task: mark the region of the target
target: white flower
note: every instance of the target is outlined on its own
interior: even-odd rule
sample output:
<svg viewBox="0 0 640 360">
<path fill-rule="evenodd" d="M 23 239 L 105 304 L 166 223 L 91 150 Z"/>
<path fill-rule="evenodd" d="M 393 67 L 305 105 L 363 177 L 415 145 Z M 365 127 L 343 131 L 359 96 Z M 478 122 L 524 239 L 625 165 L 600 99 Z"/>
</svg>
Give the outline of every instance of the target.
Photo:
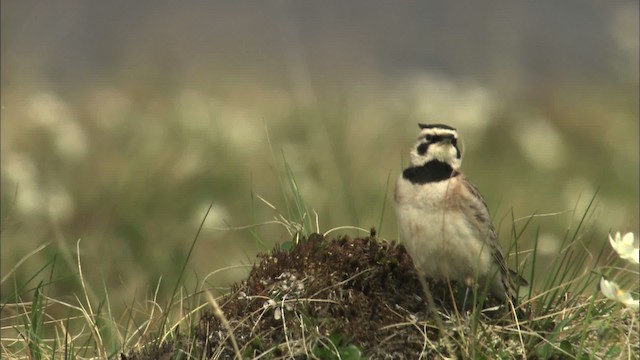
<svg viewBox="0 0 640 360">
<path fill-rule="evenodd" d="M 602 277 L 600 283 L 600 289 L 604 296 L 612 300 L 617 301 L 629 308 L 637 311 L 639 308 L 639 300 L 633 299 L 630 293 L 620 289 L 618 285 L 614 281 L 609 281 Z"/>
<path fill-rule="evenodd" d="M 623 237 L 618 231 L 613 239 L 609 234 L 609 240 L 612 247 L 621 258 L 637 264 L 640 263 L 640 252 L 639 248 L 633 246 L 634 240 L 634 236 L 632 232 L 626 233 Z"/>
<path fill-rule="evenodd" d="M 270 299 L 269 299 L 263 303 L 263 309 L 268 310 L 266 309 L 274 308 L 278 305 L 277 304 L 274 300 Z"/>
</svg>

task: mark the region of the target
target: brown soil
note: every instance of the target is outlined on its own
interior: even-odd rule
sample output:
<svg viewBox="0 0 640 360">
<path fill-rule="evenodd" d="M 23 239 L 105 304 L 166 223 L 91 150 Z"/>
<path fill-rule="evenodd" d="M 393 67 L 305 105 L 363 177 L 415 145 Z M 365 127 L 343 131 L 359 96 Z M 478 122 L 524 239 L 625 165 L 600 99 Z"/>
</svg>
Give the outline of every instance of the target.
<svg viewBox="0 0 640 360">
<path fill-rule="evenodd" d="M 245 359 L 262 355 L 266 358 L 310 358 L 335 359 L 340 358 L 414 359 L 422 352 L 429 358 L 436 358 L 450 352 L 439 334 L 437 323 L 423 298 L 425 294 L 413 268 L 413 263 L 401 244 L 377 239 L 373 230 L 371 236 L 363 238 L 349 238 L 325 239 L 316 233 L 300 241 L 289 250 L 275 249 L 269 254 L 262 254 L 246 280 L 234 286 L 232 291 L 218 303 L 226 320 L 209 312 L 202 315 L 193 335 L 186 339 L 182 337 L 162 345 L 149 344 L 144 350 L 123 357 L 123 359 L 178 358 L 178 353 L 189 354 L 194 358 L 234 359 L 236 355 L 231 337 L 235 339 L 239 351 Z M 438 283 L 429 283 L 440 324 L 465 328 L 470 322 L 460 320 L 462 315 L 456 310 L 461 308 L 465 292 L 463 287 Z M 502 309 L 493 313 L 494 322 L 496 318 L 508 319 L 508 314 Z M 457 329 L 460 335 L 448 335 L 448 344 L 470 331 Z M 487 304 L 495 305 L 495 299 L 488 299 Z M 498 339 L 495 346 L 501 346 L 502 339 Z"/>
</svg>

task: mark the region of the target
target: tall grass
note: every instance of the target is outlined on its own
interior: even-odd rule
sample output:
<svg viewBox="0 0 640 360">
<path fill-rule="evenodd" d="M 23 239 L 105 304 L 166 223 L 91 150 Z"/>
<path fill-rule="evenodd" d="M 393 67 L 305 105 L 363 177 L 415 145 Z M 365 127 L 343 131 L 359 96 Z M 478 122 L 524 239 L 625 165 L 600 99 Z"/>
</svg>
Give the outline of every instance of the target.
<svg viewBox="0 0 640 360">
<path fill-rule="evenodd" d="M 189 331 L 201 308 L 209 306 L 203 294 L 211 288 L 217 295 L 226 291 L 229 284 L 244 277 L 257 251 L 270 250 L 276 243 L 293 246 L 292 236 L 321 232 L 330 235 L 353 231 L 360 235 L 374 225 L 380 238 L 397 238 L 395 219 L 387 209 L 393 181 L 401 169 L 396 158 L 415 137 L 415 122 L 426 120 L 420 110 L 426 95 L 409 86 L 378 93 L 372 88 L 368 98 L 380 100 L 365 103 L 353 94 L 343 94 L 352 102 L 316 104 L 315 108 L 288 101 L 259 108 L 245 102 L 244 97 L 218 99 L 207 93 L 178 90 L 160 95 L 150 90 L 135 95 L 124 89 L 87 88 L 87 97 L 107 108 L 87 106 L 81 98 L 69 98 L 54 92 L 26 93 L 8 88 L 6 99 L 23 99 L 3 109 L 2 194 L 2 254 L 1 305 L 3 354 L 10 357 L 28 354 L 33 357 L 115 356 L 119 352 L 156 339 L 165 340 Z M 513 109 L 503 103 L 485 119 L 486 127 L 473 132 L 457 123 L 463 137 L 475 140 L 465 155 L 464 170 L 491 200 L 499 196 L 524 213 L 567 208 L 568 196 L 601 181 L 601 213 L 593 216 L 589 231 L 583 231 L 587 212 L 569 232 L 562 217 L 530 217 L 524 226 L 512 211 L 509 236 L 517 264 L 534 284 L 528 294 L 536 311 L 541 313 L 560 303 L 567 289 L 571 291 L 570 299 L 578 306 L 580 293 L 589 295 L 597 272 L 585 273 L 583 269 L 603 264 L 603 240 L 610 227 L 637 228 L 637 188 L 637 162 L 619 146 L 613 148 L 597 127 L 585 127 L 583 123 L 596 124 L 609 113 L 562 113 L 549 120 L 564 140 L 566 165 L 561 171 L 548 171 L 523 159 L 516 123 L 536 111 L 554 113 L 557 108 Z M 538 239 L 545 231 L 561 238 L 562 250 L 555 259 L 540 253 Z M 602 103 L 602 94 L 591 93 L 562 109 L 580 109 L 583 103 Z M 626 130 L 638 125 L 614 118 L 608 126 Z M 606 95 L 604 109 L 616 109 L 616 94 Z M 634 276 L 624 272 L 620 283 L 631 288 Z M 408 100 L 400 109 L 387 103 L 389 98 Z M 604 270 L 605 274 L 618 274 L 615 263 Z M 261 88 L 254 91 L 265 96 L 274 89 Z M 484 168 L 489 162 L 495 170 L 487 173 Z M 451 103 L 463 104 L 451 93 Z M 270 131 L 263 137 L 265 121 Z M 542 195 L 531 198 L 532 189 Z M 633 131 L 620 131 L 627 138 Z M 518 255 L 531 248 L 531 255 Z M 607 311 L 620 310 L 612 304 Z M 597 298 L 594 308 L 603 305 Z"/>
<path fill-rule="evenodd" d="M 182 263 L 177 282 L 171 286 L 171 295 L 165 299 L 158 298 L 159 289 L 164 285 L 159 281 L 152 293 L 147 293 L 143 299 L 130 303 L 123 314 L 114 314 L 108 286 L 104 283 L 90 284 L 85 281 L 81 253 L 81 242 L 77 241 L 76 256 L 77 273 L 72 276 L 81 284 L 82 292 L 62 299 L 47 295 L 59 279 L 53 278 L 58 256 L 54 254 L 25 284 L 18 284 L 14 277 L 13 293 L 2 293 L 2 355 L 7 358 L 66 359 L 98 357 L 108 359 L 117 358 L 120 353 L 169 342 L 192 343 L 192 331 L 202 309 L 213 307 L 215 314 L 224 320 L 224 313 L 211 293 L 204 285 L 206 278 L 190 289 L 183 277 L 188 270 L 190 257 L 195 248 L 207 216 L 207 211 L 193 239 L 187 257 Z M 552 261 L 544 278 L 536 280 L 534 268 L 539 262 L 535 247 L 518 268 L 530 266 L 531 286 L 521 306 L 528 311 L 528 318 L 516 320 L 513 324 L 493 325 L 486 323 L 478 308 L 470 318 L 462 314 L 444 319 L 445 337 L 450 337 L 449 346 L 461 348 L 464 355 L 473 358 L 516 358 L 520 356 L 547 358 L 615 358 L 632 355 L 638 340 L 637 314 L 624 311 L 617 305 L 599 296 L 595 284 L 602 272 L 592 270 L 593 264 L 599 264 L 606 250 L 606 241 L 598 239 L 602 244 L 596 256 L 590 254 L 584 242 L 590 239 L 590 231 L 584 228 L 593 211 L 595 194 L 582 214 L 577 217 L 576 225 L 566 230 L 559 255 Z M 294 217 L 290 220 L 281 214 L 271 224 L 283 225 L 290 234 L 308 235 L 314 230 L 291 166 L 284 159 L 281 191 L 293 199 L 287 212 Z M 518 242 L 525 236 L 533 236 L 537 240 L 541 225 L 531 231 L 531 215 L 522 226 L 512 216 L 510 245 L 517 251 Z M 518 340 L 497 348 L 487 345 L 502 337 L 512 338 L 515 333 Z M 18 262 L 16 268 L 47 247 L 43 246 Z M 638 271 L 623 272 L 621 276 L 638 277 Z M 48 280 L 33 282 L 46 273 Z M 12 278 L 10 273 L 2 277 L 3 283 Z M 103 294 L 101 298 L 95 295 L 100 286 Z M 234 341 L 236 353 L 242 352 Z M 339 348 L 327 352 L 338 354 Z M 611 272 L 613 266 L 604 271 Z"/>
</svg>

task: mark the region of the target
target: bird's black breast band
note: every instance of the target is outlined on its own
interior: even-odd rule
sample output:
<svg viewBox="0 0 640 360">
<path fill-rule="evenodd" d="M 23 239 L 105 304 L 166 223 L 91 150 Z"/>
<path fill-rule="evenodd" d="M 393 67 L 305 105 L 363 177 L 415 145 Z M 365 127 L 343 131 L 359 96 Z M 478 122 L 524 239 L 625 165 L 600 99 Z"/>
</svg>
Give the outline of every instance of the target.
<svg viewBox="0 0 640 360">
<path fill-rule="evenodd" d="M 404 170 L 402 174 L 403 178 L 414 184 L 420 184 L 443 181 L 459 175 L 460 173 L 452 168 L 449 164 L 435 160 L 427 163 L 421 166 L 410 167 Z"/>
</svg>

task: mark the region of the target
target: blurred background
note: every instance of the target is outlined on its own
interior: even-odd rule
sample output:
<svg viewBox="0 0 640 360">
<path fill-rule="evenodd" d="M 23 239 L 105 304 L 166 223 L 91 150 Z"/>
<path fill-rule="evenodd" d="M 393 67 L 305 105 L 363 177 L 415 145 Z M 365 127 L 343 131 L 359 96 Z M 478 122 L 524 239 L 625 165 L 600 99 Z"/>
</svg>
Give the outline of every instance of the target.
<svg viewBox="0 0 640 360">
<path fill-rule="evenodd" d="M 567 228 L 576 225 L 596 191 L 596 208 L 585 225 L 583 239 L 588 248 L 600 249 L 610 231 L 638 231 L 639 136 L 638 105 L 638 1 L 615 0 L 446 2 L 328 1 L 160 1 L 148 2 L 80 0 L 42 1 L 21 0 L 1 2 L 1 208 L 2 212 L 1 267 L 3 277 L 31 252 L 46 243 L 48 247 L 25 260 L 2 286 L 4 295 L 27 283 L 34 286 L 49 274 L 32 277 L 56 256 L 51 297 L 70 298 L 79 291 L 76 245 L 78 240 L 85 281 L 102 294 L 106 288 L 116 310 L 153 292 L 160 278 L 159 298 L 171 292 L 208 206 L 213 205 L 187 268 L 185 284 L 194 284 L 213 272 L 207 285 L 223 287 L 246 276 L 250 266 L 257 253 L 291 239 L 284 226 L 266 225 L 250 230 L 223 231 L 219 228 L 265 223 L 282 213 L 287 218 L 287 161 L 315 225 L 315 212 L 322 232 L 339 226 L 378 227 L 381 238 L 398 239 L 392 196 L 394 182 L 418 133 L 417 123 L 447 123 L 458 128 L 464 140 L 463 170 L 484 193 L 506 248 L 512 219 L 535 214 L 555 214 L 534 219 L 520 242 L 521 249 L 531 249 L 537 228 L 542 259 L 556 256 Z M 333 234 L 366 235 L 352 230 L 337 230 Z"/>
</svg>

